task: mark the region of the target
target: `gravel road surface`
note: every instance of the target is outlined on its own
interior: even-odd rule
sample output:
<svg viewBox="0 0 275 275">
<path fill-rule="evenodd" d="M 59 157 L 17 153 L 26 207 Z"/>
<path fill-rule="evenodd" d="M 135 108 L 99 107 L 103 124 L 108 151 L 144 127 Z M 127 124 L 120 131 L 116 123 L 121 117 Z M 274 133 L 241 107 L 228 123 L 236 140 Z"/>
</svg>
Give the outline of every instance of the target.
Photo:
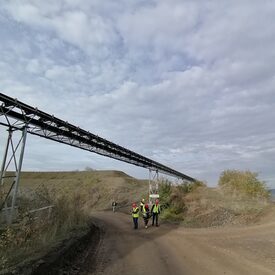
<svg viewBox="0 0 275 275">
<path fill-rule="evenodd" d="M 82 270 L 82 274 L 94 274 L 98 275 L 105 274 L 115 275 L 127 274 L 136 275 L 153 274 L 164 275 L 168 274 L 175 275 L 179 274 L 184 275 L 219 275 L 223 274 L 232 275 L 244 274 L 255 275 L 275 275 L 275 221 L 266 222 L 262 224 L 251 226 L 198 229 L 187 229 L 179 226 L 167 224 L 161 224 L 160 227 L 151 227 L 144 229 L 143 220 L 139 219 L 139 230 L 134 230 L 132 224 L 131 216 L 123 213 L 101 212 L 92 214 L 94 221 L 101 230 L 99 245 L 88 258 L 85 263 L 86 265 Z"/>
</svg>

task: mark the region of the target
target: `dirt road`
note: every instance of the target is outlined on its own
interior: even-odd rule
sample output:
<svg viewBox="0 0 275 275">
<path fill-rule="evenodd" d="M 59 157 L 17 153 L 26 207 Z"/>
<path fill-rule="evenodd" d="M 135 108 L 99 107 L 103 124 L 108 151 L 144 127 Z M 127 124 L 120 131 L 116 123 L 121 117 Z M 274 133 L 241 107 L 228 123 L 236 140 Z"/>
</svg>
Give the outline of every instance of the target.
<svg viewBox="0 0 275 275">
<path fill-rule="evenodd" d="M 137 230 L 132 229 L 132 224 L 129 216 L 122 213 L 101 212 L 93 215 L 97 223 L 103 231 L 98 249 L 95 256 L 90 259 L 85 274 L 111 274 L 115 275 L 128 274 L 134 275 L 141 274 L 155 274 L 162 275 L 166 274 L 197 275 L 218 275 L 222 274 L 233 275 L 243 274 L 256 275 L 275 274 L 275 221 L 267 222 L 263 224 L 248 227 L 232 228 L 188 229 L 173 225 L 163 224 L 158 228 L 154 227 L 144 228 L 142 220 L 140 219 L 140 228 Z"/>
</svg>

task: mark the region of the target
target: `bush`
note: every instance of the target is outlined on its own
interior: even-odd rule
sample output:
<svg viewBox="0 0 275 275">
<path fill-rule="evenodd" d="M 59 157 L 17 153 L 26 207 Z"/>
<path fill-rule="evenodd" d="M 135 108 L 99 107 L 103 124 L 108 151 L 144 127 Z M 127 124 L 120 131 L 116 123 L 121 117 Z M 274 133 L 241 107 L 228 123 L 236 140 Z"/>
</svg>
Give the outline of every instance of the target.
<svg viewBox="0 0 275 275">
<path fill-rule="evenodd" d="M 161 204 L 162 208 L 168 208 L 170 205 L 170 198 L 172 190 L 172 183 L 167 180 L 162 180 L 162 181 L 159 186 L 159 192 Z"/>
<path fill-rule="evenodd" d="M 261 181 L 257 178 L 259 174 L 248 171 L 226 170 L 227 171 L 223 171 L 220 177 L 219 182 L 219 186 L 229 192 L 236 194 L 240 196 L 246 196 L 252 198 L 269 198 L 270 194 L 267 189 L 265 182 Z"/>
<path fill-rule="evenodd" d="M 162 217 L 164 220 L 175 221 L 179 221 L 184 219 L 183 215 L 186 210 L 186 206 L 184 202 L 184 195 L 187 191 L 187 189 L 189 193 L 190 191 L 193 187 L 191 189 L 191 184 L 187 183 L 180 185 L 176 186 L 172 185 L 172 183 L 167 180 L 161 182 L 159 190 L 160 197 L 162 209 L 164 210 L 162 213 Z"/>
<path fill-rule="evenodd" d="M 207 185 L 204 182 L 200 181 L 197 181 L 193 182 L 185 182 L 177 186 L 178 191 L 185 194 L 192 192 L 198 188 L 199 187 L 204 187 Z"/>
<path fill-rule="evenodd" d="M 173 208 L 167 208 L 169 209 L 165 209 L 162 213 L 162 219 L 167 221 L 178 222 L 183 220 L 184 219 L 183 214 L 184 213 L 177 213 L 179 214 L 175 213 L 175 212 Z"/>
<path fill-rule="evenodd" d="M 56 196 L 44 187 L 43 187 L 31 198 L 20 198 L 21 205 L 19 209 L 19 221 L 11 226 L 5 226 L 0 233 L 0 265 L 1 269 L 8 268 L 37 253 L 44 253 L 61 240 L 68 238 L 73 233 L 75 229 L 82 231 L 88 229 L 88 215 L 86 215 L 82 208 L 82 203 L 78 194 L 71 197 L 64 195 Z M 29 211 L 30 209 L 42 207 L 48 205 L 53 205 L 53 208 L 33 213 Z M 46 203 L 41 206 L 41 202 Z"/>
</svg>

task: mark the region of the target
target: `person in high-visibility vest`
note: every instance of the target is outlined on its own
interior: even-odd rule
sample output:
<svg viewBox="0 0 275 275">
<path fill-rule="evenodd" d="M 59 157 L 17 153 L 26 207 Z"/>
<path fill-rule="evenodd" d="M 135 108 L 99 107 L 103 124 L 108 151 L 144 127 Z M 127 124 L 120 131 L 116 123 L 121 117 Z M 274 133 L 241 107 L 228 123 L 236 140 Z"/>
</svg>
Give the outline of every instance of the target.
<svg viewBox="0 0 275 275">
<path fill-rule="evenodd" d="M 148 223 L 150 216 L 150 210 L 148 204 L 145 204 L 143 208 L 143 212 L 142 213 L 144 221 L 145 228 L 147 229 L 148 227 Z"/>
<path fill-rule="evenodd" d="M 151 209 L 151 213 L 153 218 L 152 219 L 152 225 L 153 227 L 156 220 L 156 224 L 157 228 L 159 225 L 158 221 L 158 217 L 160 213 L 160 208 L 159 201 L 160 200 L 156 199 L 155 204 L 154 203 Z"/>
<path fill-rule="evenodd" d="M 145 204 L 145 199 L 142 199 L 140 203 L 140 213 L 143 213 Z"/>
<path fill-rule="evenodd" d="M 132 206 L 132 214 L 134 226 L 134 229 L 138 229 L 138 224 L 139 212 L 139 208 L 136 203 L 133 203 Z"/>
</svg>

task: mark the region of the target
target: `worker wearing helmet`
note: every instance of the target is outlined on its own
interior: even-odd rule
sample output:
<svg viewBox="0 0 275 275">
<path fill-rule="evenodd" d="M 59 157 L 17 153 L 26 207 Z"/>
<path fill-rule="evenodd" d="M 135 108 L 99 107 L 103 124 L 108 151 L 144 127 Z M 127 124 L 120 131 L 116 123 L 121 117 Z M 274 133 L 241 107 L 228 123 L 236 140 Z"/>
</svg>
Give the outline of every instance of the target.
<svg viewBox="0 0 275 275">
<path fill-rule="evenodd" d="M 150 217 L 150 212 L 149 205 L 147 204 L 145 204 L 143 208 L 143 213 L 142 211 L 144 222 L 145 227 L 147 230 L 148 226 L 148 222 Z"/>
<path fill-rule="evenodd" d="M 139 212 L 139 208 L 136 203 L 133 203 L 132 206 L 132 214 L 134 226 L 134 229 L 138 229 L 138 222 Z"/>
<path fill-rule="evenodd" d="M 153 227 L 156 220 L 156 224 L 157 228 L 159 226 L 158 221 L 158 217 L 160 213 L 160 208 L 159 201 L 157 198 L 151 209 L 151 213 L 153 218 L 152 219 L 152 225 Z"/>
</svg>

